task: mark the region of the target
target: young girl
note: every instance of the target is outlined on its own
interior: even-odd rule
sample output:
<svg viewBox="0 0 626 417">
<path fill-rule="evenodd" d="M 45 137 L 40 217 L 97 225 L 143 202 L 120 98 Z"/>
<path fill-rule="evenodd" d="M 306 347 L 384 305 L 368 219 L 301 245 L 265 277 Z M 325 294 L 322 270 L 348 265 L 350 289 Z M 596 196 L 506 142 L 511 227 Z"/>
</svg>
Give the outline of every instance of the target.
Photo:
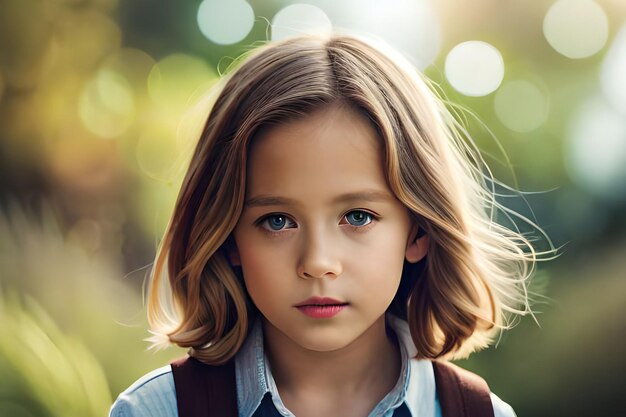
<svg viewBox="0 0 626 417">
<path fill-rule="evenodd" d="M 266 45 L 254 51 L 226 80 L 212 108 L 190 164 L 171 219 L 156 258 L 149 291 L 148 314 L 155 346 L 170 343 L 189 348 L 189 356 L 145 375 L 118 397 L 110 416 L 173 416 L 212 415 L 265 416 L 388 416 L 515 415 L 511 407 L 489 391 L 482 378 L 447 363 L 489 346 L 499 331 L 510 327 L 509 313 L 530 313 L 527 284 L 538 255 L 525 237 L 496 223 L 492 218 L 499 207 L 488 184 L 494 184 L 472 142 L 464 136 L 424 78 L 400 54 L 381 43 L 336 34 L 328 38 L 304 36 Z"/>
</svg>

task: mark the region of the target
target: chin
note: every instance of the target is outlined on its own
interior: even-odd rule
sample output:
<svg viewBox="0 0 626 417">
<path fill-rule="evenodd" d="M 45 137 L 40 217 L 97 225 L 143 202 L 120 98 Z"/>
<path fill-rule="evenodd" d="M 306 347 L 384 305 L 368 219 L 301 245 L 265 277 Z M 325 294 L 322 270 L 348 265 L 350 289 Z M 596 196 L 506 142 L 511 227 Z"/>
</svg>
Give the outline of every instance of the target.
<svg viewBox="0 0 626 417">
<path fill-rule="evenodd" d="M 318 352 L 330 352 L 342 349 L 349 345 L 357 339 L 358 335 L 354 335 L 348 334 L 345 330 L 327 329 L 308 329 L 307 334 L 303 334 L 301 330 L 295 334 L 287 334 L 288 337 L 295 343 L 305 349 Z"/>
</svg>

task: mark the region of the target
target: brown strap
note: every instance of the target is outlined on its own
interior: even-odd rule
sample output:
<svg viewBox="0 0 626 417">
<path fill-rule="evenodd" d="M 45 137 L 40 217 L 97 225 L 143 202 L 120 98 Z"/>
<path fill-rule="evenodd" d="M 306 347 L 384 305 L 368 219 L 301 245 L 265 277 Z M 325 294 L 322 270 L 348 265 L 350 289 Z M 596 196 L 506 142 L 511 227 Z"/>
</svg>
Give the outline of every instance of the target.
<svg viewBox="0 0 626 417">
<path fill-rule="evenodd" d="M 494 417 L 494 413 L 490 395 L 490 390 L 485 380 L 479 376 L 456 365 L 448 362 L 432 360 L 438 397 L 442 413 L 442 417 Z"/>
<path fill-rule="evenodd" d="M 234 361 L 230 360 L 223 365 L 215 366 L 206 365 L 194 358 L 188 356 L 171 362 L 176 393 L 178 413 L 179 417 L 237 417 L 236 383 Z"/>
</svg>

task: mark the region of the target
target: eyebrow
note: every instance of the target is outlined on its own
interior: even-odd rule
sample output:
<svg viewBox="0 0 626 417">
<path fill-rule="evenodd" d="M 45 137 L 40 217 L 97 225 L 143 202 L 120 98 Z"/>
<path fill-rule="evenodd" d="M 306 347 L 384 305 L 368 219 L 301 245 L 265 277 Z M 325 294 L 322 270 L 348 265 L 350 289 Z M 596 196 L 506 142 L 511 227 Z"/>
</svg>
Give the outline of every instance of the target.
<svg viewBox="0 0 626 417">
<path fill-rule="evenodd" d="M 332 200 L 332 204 L 354 201 L 383 202 L 388 202 L 394 199 L 389 193 L 377 190 L 360 190 L 362 191 L 351 192 L 339 195 Z M 303 205 L 295 199 L 280 196 L 260 195 L 246 199 L 245 208 L 256 207 L 287 205 L 297 206 Z"/>
</svg>

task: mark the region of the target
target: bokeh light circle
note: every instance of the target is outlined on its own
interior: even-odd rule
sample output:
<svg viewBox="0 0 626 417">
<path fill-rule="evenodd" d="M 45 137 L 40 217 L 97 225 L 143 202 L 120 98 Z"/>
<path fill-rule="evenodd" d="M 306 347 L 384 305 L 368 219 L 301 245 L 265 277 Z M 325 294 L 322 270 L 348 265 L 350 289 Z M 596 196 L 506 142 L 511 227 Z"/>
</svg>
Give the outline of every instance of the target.
<svg viewBox="0 0 626 417">
<path fill-rule="evenodd" d="M 315 6 L 308 4 L 295 4 L 284 7 L 274 15 L 271 25 L 271 39 L 275 41 L 304 34 L 328 34 L 332 29 L 332 24 L 329 18 L 323 10 Z"/>
<path fill-rule="evenodd" d="M 549 111 L 549 98 L 534 84 L 525 80 L 515 80 L 504 83 L 498 90 L 494 99 L 494 110 L 500 121 L 508 128 L 514 131 L 521 132 L 529 132 L 539 127 L 544 124 L 548 117 Z"/>
<path fill-rule="evenodd" d="M 199 5 L 197 16 L 197 22 L 200 30 L 205 37 L 216 44 L 227 45 L 234 44 L 244 39 L 250 32 L 254 24 L 254 12 L 250 4 L 243 0 L 205 0 Z"/>
<path fill-rule="evenodd" d="M 215 79 L 215 74 L 203 60 L 193 56 L 179 53 L 175 53 L 164 58 L 158 61 L 156 65 L 152 68 L 148 77 L 148 92 L 152 100 L 169 108 L 181 108 L 185 107 L 192 96 L 207 85 L 213 83 Z"/>
<path fill-rule="evenodd" d="M 620 112 L 626 117 L 626 24 L 621 27 L 603 61 L 600 75 L 602 90 L 604 94 L 613 107 Z"/>
<path fill-rule="evenodd" d="M 445 71 L 446 77 L 453 88 L 465 95 L 470 96 L 484 96 L 489 94 L 497 89 L 502 81 L 504 76 L 504 61 L 499 51 L 492 45 L 488 43 L 480 41 L 467 41 L 457 45 L 448 53 L 445 63 Z"/>
<path fill-rule="evenodd" d="M 133 48 L 121 48 L 110 55 L 101 63 L 101 68 L 113 71 L 125 77 L 131 85 L 135 94 L 136 103 L 147 97 L 147 83 L 148 75 L 155 65 L 156 61 L 144 51 Z"/>
<path fill-rule="evenodd" d="M 412 62 L 413 66 L 423 70 L 433 63 L 439 54 L 441 47 L 441 32 L 439 15 L 432 0 L 389 0 L 381 1 L 345 0 L 338 1 L 330 0 L 318 0 L 314 3 L 323 9 L 332 24 L 333 30 L 340 33 L 353 34 L 367 38 L 381 39 L 399 51 Z"/>
<path fill-rule="evenodd" d="M 593 55 L 600 51 L 606 43 L 608 38 L 608 19 L 600 5 L 593 1 L 587 0 L 559 0 L 552 5 L 546 14 L 543 24 L 544 35 L 549 44 L 559 53 L 569 58 L 576 59 L 585 58 Z"/>
<path fill-rule="evenodd" d="M 592 194 L 608 200 L 626 200 L 626 121 L 622 115 L 618 113 L 602 98 L 595 98 L 585 104 L 573 118 L 569 131 L 565 164 L 568 173 L 572 180 Z"/>
<path fill-rule="evenodd" d="M 164 180 L 170 180 L 171 171 L 177 158 L 178 152 L 175 139 L 175 134 L 171 130 L 164 126 L 155 125 L 145 129 L 138 138 L 136 149 L 136 156 L 138 164 L 142 172 L 152 178 Z"/>
<path fill-rule="evenodd" d="M 91 81 L 87 83 L 79 99 L 79 117 L 86 128 L 98 136 L 104 138 L 114 138 L 125 132 L 133 122 L 135 115 L 135 107 L 132 87 L 122 75 L 106 69 L 101 69 Z"/>
</svg>

